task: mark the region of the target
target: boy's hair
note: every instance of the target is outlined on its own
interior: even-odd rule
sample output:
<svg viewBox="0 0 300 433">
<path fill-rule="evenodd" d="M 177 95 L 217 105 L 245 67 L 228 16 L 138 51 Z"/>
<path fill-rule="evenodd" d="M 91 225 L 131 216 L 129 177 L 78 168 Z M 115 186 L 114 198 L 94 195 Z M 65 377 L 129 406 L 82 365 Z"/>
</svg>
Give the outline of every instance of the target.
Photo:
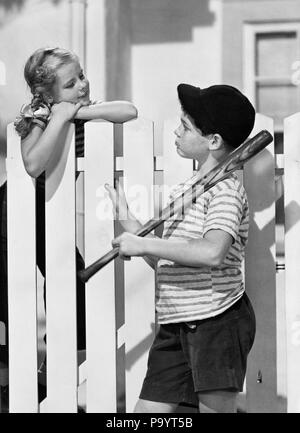
<svg viewBox="0 0 300 433">
<path fill-rule="evenodd" d="M 33 96 L 30 105 L 33 112 L 43 105 L 50 107 L 51 103 L 51 91 L 56 78 L 56 73 L 58 68 L 63 65 L 74 61 L 78 61 L 77 55 L 71 51 L 61 48 L 55 47 L 57 48 L 42 48 L 38 49 L 30 56 L 25 65 L 24 70 L 24 76 L 27 83 Z M 16 120 L 15 125 L 16 130 L 22 138 L 26 138 L 32 127 L 32 122 L 30 117 L 21 117 Z"/>
<path fill-rule="evenodd" d="M 206 135 L 214 133 L 219 133 L 228 145 L 235 148 L 244 142 L 251 132 L 253 128 L 255 120 L 255 109 L 247 98 L 237 88 L 227 85 L 216 85 L 202 89 L 186 84 L 179 84 L 177 88 L 179 98 L 182 108 L 192 119 L 197 127 Z"/>
</svg>

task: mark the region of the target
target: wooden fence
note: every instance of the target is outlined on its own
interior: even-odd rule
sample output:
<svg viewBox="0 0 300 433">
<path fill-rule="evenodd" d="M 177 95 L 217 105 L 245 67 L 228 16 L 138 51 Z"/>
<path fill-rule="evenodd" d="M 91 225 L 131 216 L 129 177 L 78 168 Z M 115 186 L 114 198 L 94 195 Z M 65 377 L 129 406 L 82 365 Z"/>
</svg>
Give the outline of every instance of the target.
<svg viewBox="0 0 300 433">
<path fill-rule="evenodd" d="M 37 370 L 40 359 L 38 341 L 39 326 L 37 293 L 41 290 L 41 279 L 37 273 L 35 243 L 35 181 L 25 173 L 20 150 L 20 141 L 14 131 L 13 124 L 8 126 L 7 166 L 8 194 L 9 339 L 10 343 L 9 363 L 10 412 L 77 412 L 80 389 L 84 396 L 84 404 L 87 412 L 132 412 L 146 370 L 147 354 L 155 333 L 155 312 L 154 308 L 155 274 L 140 257 L 124 263 L 118 259 L 97 273 L 86 285 L 86 321 L 87 343 L 85 360 L 79 360 L 76 348 L 76 267 L 75 246 L 78 245 L 87 266 L 111 248 L 111 241 L 120 231 L 119 223 L 114 221 L 104 185 L 122 176 L 129 205 L 142 222 L 147 221 L 166 202 L 168 187 L 188 178 L 193 174 L 193 161 L 181 159 L 176 153 L 173 133 L 178 119 L 165 121 L 163 140 L 163 155 L 154 155 L 153 123 L 143 118 L 119 125 L 98 121 L 88 122 L 85 126 L 85 158 L 75 158 L 74 129 L 72 125 L 46 175 L 46 237 L 47 313 L 46 318 L 47 340 L 47 398 L 38 404 Z M 284 177 L 285 179 L 285 272 L 276 275 L 276 227 L 275 215 L 276 187 L 282 179 L 277 167 L 273 143 L 246 165 L 242 175 L 248 194 L 251 210 L 250 236 L 245 259 L 245 277 L 246 289 L 253 303 L 257 319 L 256 339 L 249 358 L 243 405 L 246 412 L 300 412 L 300 292 L 297 286 L 298 261 L 300 257 L 300 180 L 299 160 L 300 113 L 285 119 Z M 263 128 L 273 132 L 273 120 L 258 114 L 253 135 Z M 82 172 L 75 188 L 75 170 Z"/>
</svg>

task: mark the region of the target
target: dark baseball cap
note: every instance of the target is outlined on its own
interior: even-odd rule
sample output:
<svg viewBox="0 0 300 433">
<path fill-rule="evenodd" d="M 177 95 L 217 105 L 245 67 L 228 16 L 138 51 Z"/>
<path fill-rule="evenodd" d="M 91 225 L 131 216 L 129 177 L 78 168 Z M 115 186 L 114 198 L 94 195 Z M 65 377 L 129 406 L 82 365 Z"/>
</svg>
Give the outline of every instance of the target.
<svg viewBox="0 0 300 433">
<path fill-rule="evenodd" d="M 253 128 L 255 120 L 255 109 L 246 96 L 241 93 L 237 88 L 227 85 L 214 85 L 204 89 L 187 84 L 182 83 L 177 86 L 178 96 L 183 109 L 193 120 L 196 126 L 202 130 L 220 134 L 225 141 L 233 147 L 237 147 L 245 141 L 251 132 Z"/>
</svg>

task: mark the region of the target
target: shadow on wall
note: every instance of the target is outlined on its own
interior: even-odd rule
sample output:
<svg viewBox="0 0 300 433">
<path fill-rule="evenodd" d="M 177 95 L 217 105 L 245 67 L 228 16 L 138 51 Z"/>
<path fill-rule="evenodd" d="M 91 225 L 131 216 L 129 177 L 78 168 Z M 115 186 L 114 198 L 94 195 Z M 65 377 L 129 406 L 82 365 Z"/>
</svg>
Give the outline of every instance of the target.
<svg viewBox="0 0 300 433">
<path fill-rule="evenodd" d="M 18 8 L 20 9 L 28 0 L 0 0 L 0 6 L 4 8 L 7 11 L 9 11 L 13 9 Z M 63 0 L 52 0 L 52 3 L 57 4 Z"/>
<path fill-rule="evenodd" d="M 173 42 L 179 42 L 190 41 L 192 37 L 193 28 L 199 26 L 209 26 L 213 24 L 215 19 L 215 14 L 209 8 L 210 0 L 151 0 L 130 0 L 130 4 L 132 13 L 132 44 L 139 44 Z"/>
<path fill-rule="evenodd" d="M 25 5 L 25 4 L 30 2 L 30 0 L 0 0 L 0 27 L 9 23 L 9 15 L 11 14 L 18 13 Z M 63 0 L 51 0 L 51 1 L 54 5 L 58 4 Z"/>
<path fill-rule="evenodd" d="M 2 136 L 2 132 L 1 130 L 0 141 L 0 158 L 2 157 L 6 157 L 6 138 L 3 134 Z"/>
<path fill-rule="evenodd" d="M 24 4 L 26 0 L 0 0 L 0 6 L 6 10 L 7 11 L 9 11 L 16 8 L 21 8 Z"/>
<path fill-rule="evenodd" d="M 0 114 L 0 158 L 5 157 L 6 157 L 6 132 L 5 125 L 4 125 L 2 120 L 1 119 L 1 112 Z"/>
<path fill-rule="evenodd" d="M 193 31 L 195 27 L 204 27 L 213 26 L 215 19 L 215 13 L 210 10 L 210 0 L 130 0 L 106 0 L 106 23 L 108 31 L 106 37 L 106 68 L 107 82 L 106 95 L 107 99 L 131 99 L 132 95 L 131 82 L 131 51 L 133 45 L 158 44 L 177 42 L 189 42 L 193 40 Z"/>
</svg>

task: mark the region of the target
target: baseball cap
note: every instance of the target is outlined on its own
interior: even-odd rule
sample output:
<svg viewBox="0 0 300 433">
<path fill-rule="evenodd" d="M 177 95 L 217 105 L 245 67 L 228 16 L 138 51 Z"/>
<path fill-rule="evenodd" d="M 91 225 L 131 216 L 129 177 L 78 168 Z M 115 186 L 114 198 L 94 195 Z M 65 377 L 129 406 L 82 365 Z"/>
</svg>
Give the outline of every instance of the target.
<svg viewBox="0 0 300 433">
<path fill-rule="evenodd" d="M 255 110 L 253 106 L 246 96 L 241 93 L 237 88 L 227 85 L 214 85 L 203 89 L 187 84 L 182 83 L 177 86 L 178 96 L 184 111 L 191 116 L 198 128 L 208 130 L 213 133 L 219 133 L 225 141 L 233 147 L 237 147 L 244 142 L 251 132 L 253 128 L 255 120 Z"/>
</svg>

